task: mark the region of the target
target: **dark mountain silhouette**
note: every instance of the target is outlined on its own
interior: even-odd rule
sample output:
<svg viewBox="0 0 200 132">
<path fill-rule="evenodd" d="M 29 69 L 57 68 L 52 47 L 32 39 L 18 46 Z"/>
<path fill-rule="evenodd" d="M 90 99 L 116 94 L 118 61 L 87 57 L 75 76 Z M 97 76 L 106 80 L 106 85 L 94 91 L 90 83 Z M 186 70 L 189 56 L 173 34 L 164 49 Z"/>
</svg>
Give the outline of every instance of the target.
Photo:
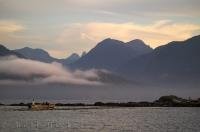
<svg viewBox="0 0 200 132">
<path fill-rule="evenodd" d="M 164 81 L 167 82 L 171 81 L 178 82 L 182 81 L 186 82 L 199 81 L 200 75 L 200 35 L 191 38 L 184 41 L 174 41 L 162 46 L 158 47 L 153 50 L 142 41 L 137 39 L 126 43 L 117 40 L 111 39 L 106 39 L 99 43 L 91 50 L 87 53 L 82 55 L 81 57 L 77 54 L 73 54 L 69 57 L 65 59 L 57 59 L 52 57 L 45 51 L 41 49 L 32 49 L 27 47 L 13 51 L 8 49 L 0 44 L 0 56 L 15 55 L 19 57 L 45 62 L 49 63 L 55 61 L 71 67 L 73 69 L 93 69 L 91 68 L 100 69 L 105 69 L 110 72 L 98 72 L 102 79 L 104 79 L 109 82 L 115 80 L 120 80 L 120 76 L 124 76 L 121 78 L 130 78 L 127 80 L 133 80 L 136 82 L 153 82 L 155 81 L 160 82 Z"/>
<path fill-rule="evenodd" d="M 54 62 L 58 62 L 63 64 L 66 65 L 70 64 L 74 62 L 80 58 L 78 54 L 74 53 L 72 55 L 65 59 L 58 59 L 50 56 L 48 52 L 42 49 L 34 49 L 27 47 L 23 47 L 25 48 L 15 50 L 15 52 L 19 53 L 26 57 L 26 58 L 39 61 L 49 63 Z"/>
<path fill-rule="evenodd" d="M 137 55 L 142 55 L 148 53 L 149 53 L 154 50 L 149 46 L 145 44 L 142 40 L 136 39 L 134 40 L 133 40 L 129 42 L 125 43 L 128 45 L 129 45 L 129 47 L 133 49 L 136 54 L 137 52 Z"/>
<path fill-rule="evenodd" d="M 65 59 L 60 59 L 59 62 L 65 65 L 68 65 L 77 61 L 80 57 L 78 54 L 74 53 Z"/>
<path fill-rule="evenodd" d="M 12 55 L 16 56 L 20 58 L 26 58 L 24 56 L 14 51 L 10 50 L 4 46 L 0 44 L 0 56 L 8 56 Z"/>
<path fill-rule="evenodd" d="M 20 49 L 15 50 L 13 51 L 8 49 L 2 45 L 0 45 L 0 56 L 8 56 L 13 55 L 19 57 L 19 58 L 30 59 L 43 62 L 48 63 L 55 61 L 65 64 L 69 64 L 79 59 L 80 57 L 79 55 L 75 53 L 65 59 L 57 59 L 50 56 L 45 50 L 39 49 L 34 49 L 27 47 Z M 95 81 L 99 81 L 103 83 L 110 84 L 114 83 L 117 84 L 123 84 L 132 83 L 131 81 L 110 72 L 103 70 L 97 70 L 96 72 L 98 76 L 97 80 L 93 80 Z M 33 75 L 24 77 L 22 76 L 9 74 L 5 73 L 1 73 L 0 78 L 0 80 L 9 79 L 17 81 L 22 81 L 20 80 L 27 81 L 32 81 L 37 78 L 42 78 L 45 76 L 41 75 Z M 21 55 L 22 54 L 24 55 Z M 24 57 L 25 56 L 27 57 Z"/>
<path fill-rule="evenodd" d="M 85 56 L 87 53 L 85 50 L 83 53 L 82 51 L 81 57 Z"/>
<path fill-rule="evenodd" d="M 152 50 L 149 46 L 145 45 L 141 40 L 136 40 L 126 43 L 116 40 L 108 38 L 99 43 L 91 50 L 77 61 L 71 65 L 72 68 L 85 69 L 92 69 L 90 68 L 102 69 L 113 70 L 122 64 L 126 63 L 126 62 L 135 57 L 139 55 L 145 54 L 151 52 Z"/>
<path fill-rule="evenodd" d="M 171 42 L 166 45 L 156 48 L 153 52 L 134 58 L 127 63 L 121 66 L 117 71 L 117 72 L 122 74 L 126 76 L 143 79 L 147 80 L 148 79 L 174 80 L 174 81 L 179 80 L 187 80 L 192 78 L 197 80 L 200 76 L 200 36 L 196 36 L 184 41 L 177 41 Z"/>
<path fill-rule="evenodd" d="M 15 52 L 19 53 L 26 57 L 26 58 L 39 61 L 48 63 L 58 60 L 54 58 L 49 55 L 48 52 L 44 51 L 46 50 L 40 49 L 34 49 L 27 47 L 23 47 L 25 48 L 17 49 L 16 48 Z"/>
</svg>

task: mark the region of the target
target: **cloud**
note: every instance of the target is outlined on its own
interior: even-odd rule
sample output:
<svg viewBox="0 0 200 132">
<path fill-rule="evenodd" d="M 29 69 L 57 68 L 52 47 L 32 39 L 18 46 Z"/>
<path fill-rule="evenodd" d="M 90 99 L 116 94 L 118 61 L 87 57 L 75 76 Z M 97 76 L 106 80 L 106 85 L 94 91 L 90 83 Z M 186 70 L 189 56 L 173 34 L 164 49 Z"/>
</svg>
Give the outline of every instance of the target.
<svg viewBox="0 0 200 132">
<path fill-rule="evenodd" d="M 2 42 L 7 43 L 11 43 L 21 41 L 20 35 L 18 35 L 27 29 L 22 25 L 14 21 L 12 21 L 0 20 L 0 40 L 2 44 Z"/>
<path fill-rule="evenodd" d="M 196 17 L 200 16 L 199 8 L 200 4 L 200 0 L 189 0 L 191 1 L 185 0 L 175 0 L 177 1 L 171 0 L 167 0 L 169 1 L 163 0 L 113 0 L 100 0 L 102 1 L 96 0 L 66 0 L 66 7 L 71 8 L 75 10 L 82 10 L 80 11 L 89 10 L 100 10 L 106 12 L 111 12 L 115 14 L 120 14 L 129 15 L 129 17 L 133 17 L 133 15 L 143 16 L 150 17 L 154 17 L 156 16 L 157 18 L 162 17 L 166 17 L 166 16 L 170 17 L 174 16 L 179 17 Z M 110 13 L 107 14 L 110 15 Z"/>
<path fill-rule="evenodd" d="M 92 40 L 92 38 L 88 38 L 91 36 L 86 36 L 84 29 L 83 24 L 78 24 L 72 24 L 64 26 L 64 30 L 60 32 L 57 36 L 56 43 L 57 43 L 57 47 L 62 47 L 66 49 L 66 47 L 69 55 L 69 53 L 73 53 L 75 52 L 80 54 L 84 51 L 88 51 L 93 47 L 96 45 L 96 40 Z"/>
<path fill-rule="evenodd" d="M 21 31 L 25 29 L 22 25 L 17 24 L 16 22 L 8 21 L 0 21 L 0 32 L 11 33 Z"/>
<path fill-rule="evenodd" d="M 42 14 L 44 16 L 49 16 L 50 14 L 54 14 L 58 15 L 62 13 L 66 13 L 69 9 L 74 11 L 81 10 L 79 11 L 90 10 L 96 10 L 94 9 L 108 11 L 119 13 L 131 14 L 132 12 L 133 11 L 138 13 L 138 14 L 142 13 L 143 14 L 150 12 L 153 14 L 159 12 L 160 14 L 168 12 L 170 15 L 179 14 L 186 14 L 189 16 L 193 15 L 198 16 L 200 15 L 199 11 L 199 7 L 200 3 L 199 0 L 167 0 L 169 1 L 163 0 L 110 0 L 76 0 L 61 0 L 57 1 L 53 0 L 42 0 L 44 1 L 38 0 L 21 0 L 15 1 L 1 0 L 0 3 L 0 15 L 2 16 L 9 15 L 7 16 L 26 15 L 33 15 L 37 16 Z"/>
<path fill-rule="evenodd" d="M 51 83 L 62 84 L 67 84 L 88 85 L 101 85 L 102 83 L 98 81 L 99 76 L 98 78 L 97 71 L 95 70 L 82 71 L 78 70 L 74 71 L 73 72 L 65 68 L 59 63 L 54 62 L 50 64 L 36 61 L 18 58 L 17 58 L 13 56 L 8 56 L 10 57 L 1 57 L 0 60 L 0 83 L 3 84 L 47 84 Z"/>
<path fill-rule="evenodd" d="M 135 39 L 141 39 L 153 47 L 156 47 L 174 40 L 183 40 L 188 38 L 194 35 L 195 32 L 200 33 L 200 25 L 197 24 L 179 23 L 172 22 L 171 20 L 161 20 L 155 22 L 151 24 L 139 24 L 130 22 L 128 23 L 110 23 L 100 22 L 80 23 L 76 23 L 66 27 L 65 29 L 60 35 L 57 40 L 57 42 L 64 45 L 68 47 L 73 46 L 73 47 L 77 47 L 78 50 L 83 51 L 84 49 L 88 50 L 92 47 L 90 46 L 95 44 L 103 39 L 110 37 L 116 39 L 118 39 L 124 41 L 129 41 Z M 71 38 L 77 38 L 75 39 L 69 39 Z"/>
<path fill-rule="evenodd" d="M 164 43 L 173 40 L 174 36 L 169 36 L 158 33 L 158 42 L 155 38 L 156 33 L 150 33 L 146 34 L 141 28 L 147 29 L 148 26 L 151 26 L 156 23 L 150 23 L 154 21 L 165 19 L 171 19 L 175 21 L 175 24 L 181 24 L 177 22 L 186 22 L 186 24 L 199 23 L 200 9 L 200 0 L 124 0 L 61 0 L 57 1 L 53 0 L 4 0 L 0 0 L 0 21 L 4 21 L 0 25 L 0 41 L 8 47 L 12 49 L 21 48 L 26 46 L 30 46 L 37 49 L 39 47 L 49 51 L 55 57 L 63 58 L 75 52 L 81 54 L 84 50 L 88 51 L 100 40 L 99 38 L 103 39 L 112 36 L 119 38 L 125 41 L 134 38 L 145 38 L 148 43 L 153 43 L 153 47 L 156 47 L 159 42 Z M 104 35 L 97 33 L 100 31 L 93 31 L 94 35 L 88 31 L 89 27 L 96 29 L 101 23 L 106 27 L 101 28 L 107 33 Z M 140 29 L 137 33 L 134 29 L 129 30 L 124 28 L 125 25 L 134 26 L 139 26 Z M 111 29 L 111 25 L 115 25 L 117 28 L 121 28 L 122 30 L 112 28 L 110 36 L 108 29 Z M 178 39 L 175 37 L 176 40 L 181 40 L 187 37 L 179 37 Z M 64 32 L 62 25 L 67 23 Z M 169 30 L 174 32 L 174 28 Z M 79 24 L 72 24 L 74 23 L 81 23 Z M 114 35 L 113 31 L 117 33 Z M 66 53 L 63 53 L 65 49 Z M 55 37 L 59 34 L 57 38 Z M 84 27 L 87 26 L 87 29 Z M 139 24 L 144 23 L 146 24 Z"/>
<path fill-rule="evenodd" d="M 34 28 L 29 25 L 27 25 L 22 22 L 7 20 L 0 20 L 0 43 L 4 45 L 6 45 L 6 47 L 13 49 L 25 47 L 29 46 L 33 48 L 37 48 L 40 47 L 46 49 L 48 47 L 51 49 L 56 47 L 54 42 L 55 38 L 53 37 L 57 35 L 50 35 L 46 33 L 39 27 Z M 51 30 L 49 27 L 48 30 Z M 44 48 L 45 46 L 46 48 Z"/>
</svg>

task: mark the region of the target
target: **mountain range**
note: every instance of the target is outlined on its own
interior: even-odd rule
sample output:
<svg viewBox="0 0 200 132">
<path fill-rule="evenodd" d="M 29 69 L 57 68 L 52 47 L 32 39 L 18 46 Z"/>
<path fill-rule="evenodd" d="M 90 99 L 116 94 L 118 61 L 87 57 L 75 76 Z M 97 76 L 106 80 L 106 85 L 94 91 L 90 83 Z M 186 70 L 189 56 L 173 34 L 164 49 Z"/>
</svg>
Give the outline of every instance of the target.
<svg viewBox="0 0 200 132">
<path fill-rule="evenodd" d="M 25 47 L 23 48 L 14 50 L 14 52 L 15 52 L 24 56 L 29 59 L 35 60 L 47 63 L 56 62 L 62 63 L 63 65 L 67 65 L 73 63 L 79 59 L 81 57 L 78 54 L 74 53 L 68 57 L 64 59 L 58 59 L 51 56 L 50 56 L 48 52 L 42 49 L 35 49 L 27 47 Z"/>
<path fill-rule="evenodd" d="M 6 56 L 13 55 L 21 58 L 25 58 L 23 55 L 14 51 L 10 50 L 4 46 L 0 44 L 0 56 Z"/>
<path fill-rule="evenodd" d="M 154 80 L 161 81 L 172 81 L 180 80 L 185 81 L 196 80 L 198 81 L 200 77 L 200 34 L 199 36 L 195 36 L 184 41 L 174 41 L 162 46 L 153 49 L 142 41 L 143 40 L 136 39 L 126 43 L 121 41 L 108 38 L 104 40 L 99 43 L 92 49 L 87 53 L 84 52 L 81 57 L 75 53 L 69 57 L 65 59 L 58 59 L 50 56 L 45 50 L 41 49 L 34 49 L 27 47 L 21 49 L 11 50 L 8 49 L 2 45 L 0 45 L 0 56 L 13 55 L 22 58 L 31 59 L 43 62 L 50 63 L 55 61 L 61 63 L 66 66 L 72 69 L 80 69 L 84 70 L 89 69 L 104 69 L 114 73 L 114 74 L 118 75 L 134 80 L 144 81 L 148 80 L 150 81 Z"/>
<path fill-rule="evenodd" d="M 129 77 L 138 78 L 147 80 L 150 79 L 150 80 L 154 79 L 158 81 L 165 80 L 165 81 L 170 80 L 176 81 L 178 80 L 187 81 L 194 80 L 198 80 L 200 76 L 200 36 L 196 36 L 183 41 L 174 41 L 162 46 L 155 48 L 153 51 L 149 53 L 130 60 L 126 63 L 121 65 L 116 71 L 117 72 Z"/>
<path fill-rule="evenodd" d="M 141 55 L 149 53 L 153 51 L 153 49 L 148 46 L 141 40 L 134 40 L 127 43 L 125 43 L 121 41 L 108 38 L 99 43 L 83 57 L 78 60 L 70 65 L 72 68 L 79 69 L 93 69 L 91 68 L 98 69 L 104 69 L 112 71 L 116 68 L 125 63 L 131 59 Z"/>
</svg>

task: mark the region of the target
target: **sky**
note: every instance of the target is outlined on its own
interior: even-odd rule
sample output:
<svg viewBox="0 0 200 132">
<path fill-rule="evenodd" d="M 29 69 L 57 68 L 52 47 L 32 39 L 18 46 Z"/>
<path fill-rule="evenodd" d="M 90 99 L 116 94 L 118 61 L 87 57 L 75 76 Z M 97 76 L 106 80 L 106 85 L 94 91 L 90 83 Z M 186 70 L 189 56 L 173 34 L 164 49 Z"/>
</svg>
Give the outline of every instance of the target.
<svg viewBox="0 0 200 132">
<path fill-rule="evenodd" d="M 51 56 L 59 58 L 65 58 L 74 52 L 80 54 L 84 51 L 88 51 L 92 48 L 99 42 L 107 38 L 111 38 L 120 40 L 126 42 L 136 39 L 142 39 L 147 44 L 154 48 L 166 44 L 171 41 L 180 41 L 200 34 L 200 0 L 56 0 L 0 0 L 0 43 L 11 49 L 26 47 L 37 48 L 41 48 L 49 52 Z"/>
</svg>

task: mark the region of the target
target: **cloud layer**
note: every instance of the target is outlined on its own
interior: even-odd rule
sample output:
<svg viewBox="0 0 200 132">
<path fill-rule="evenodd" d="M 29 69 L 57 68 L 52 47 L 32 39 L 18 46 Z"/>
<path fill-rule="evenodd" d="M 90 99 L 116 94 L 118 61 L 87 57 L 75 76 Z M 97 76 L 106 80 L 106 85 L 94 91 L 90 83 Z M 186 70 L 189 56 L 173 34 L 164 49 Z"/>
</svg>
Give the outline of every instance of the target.
<svg viewBox="0 0 200 132">
<path fill-rule="evenodd" d="M 31 60 L 17 58 L 13 56 L 8 56 L 10 57 L 1 57 L 0 60 L 0 83 L 3 84 L 24 84 L 22 83 L 29 84 L 47 84 L 51 83 L 60 84 L 66 84 L 87 85 L 101 85 L 102 83 L 97 81 L 98 79 L 97 71 L 95 70 L 82 71 L 78 70 L 73 72 L 65 68 L 60 64 L 55 62 L 50 64 Z"/>
<path fill-rule="evenodd" d="M 26 46 L 34 48 L 42 48 L 50 52 L 54 57 L 65 58 L 75 52 L 80 54 L 84 51 L 87 51 L 94 47 L 97 42 L 109 37 L 126 41 L 136 38 L 142 39 L 147 43 L 153 47 L 157 47 L 158 46 L 174 40 L 182 40 L 198 34 L 200 34 L 199 28 L 200 24 L 199 20 L 200 14 L 200 0 L 118 0 L 61 0 L 57 1 L 53 0 L 9 0 L 0 0 L 0 43 L 11 49 L 21 48 Z"/>
<path fill-rule="evenodd" d="M 199 7 L 200 3 L 199 0 L 175 0 L 177 1 L 171 0 L 152 0 L 154 1 L 146 0 L 108 0 L 100 0 L 102 1 L 96 0 L 61 0 L 57 1 L 53 0 L 23 0 L 13 1 L 1 0 L 0 3 L 0 15 L 3 16 L 15 16 L 20 14 L 25 15 L 31 14 L 32 15 L 41 15 L 45 16 L 45 15 L 49 16 L 49 14 L 55 14 L 57 15 L 61 13 L 67 13 L 67 11 L 76 10 L 84 11 L 87 10 L 93 11 L 94 10 L 101 10 L 113 12 L 118 13 L 129 14 L 133 14 L 131 13 L 136 12 L 138 14 L 144 14 L 149 12 L 154 13 L 159 12 L 162 17 L 163 13 L 167 13 L 170 15 L 195 15 L 199 16 L 200 15 L 199 11 Z M 53 7 L 56 10 L 52 10 Z M 4 13 L 6 12 L 7 14 Z"/>
<path fill-rule="evenodd" d="M 183 40 L 193 36 L 193 34 L 197 32 L 200 33 L 200 25 L 195 24 L 181 23 L 176 23 L 169 20 L 160 20 L 162 21 L 157 21 L 151 24 L 146 24 L 128 23 L 110 23 L 100 22 L 82 23 L 72 24 L 71 26 L 67 26 L 65 29 L 58 38 L 57 42 L 64 45 L 69 47 L 73 45 L 75 47 L 79 47 L 80 51 L 81 50 L 86 49 L 88 50 L 90 48 L 89 45 L 93 45 L 102 40 L 103 39 L 110 37 L 116 39 L 118 39 L 124 41 L 129 41 L 135 39 L 141 39 L 143 40 L 151 46 L 156 47 L 160 45 L 165 44 L 171 41 L 174 41 Z M 76 40 L 71 40 L 69 39 L 74 37 L 77 36 Z M 81 46 L 80 47 L 77 45 L 81 42 L 82 42 Z"/>
</svg>

